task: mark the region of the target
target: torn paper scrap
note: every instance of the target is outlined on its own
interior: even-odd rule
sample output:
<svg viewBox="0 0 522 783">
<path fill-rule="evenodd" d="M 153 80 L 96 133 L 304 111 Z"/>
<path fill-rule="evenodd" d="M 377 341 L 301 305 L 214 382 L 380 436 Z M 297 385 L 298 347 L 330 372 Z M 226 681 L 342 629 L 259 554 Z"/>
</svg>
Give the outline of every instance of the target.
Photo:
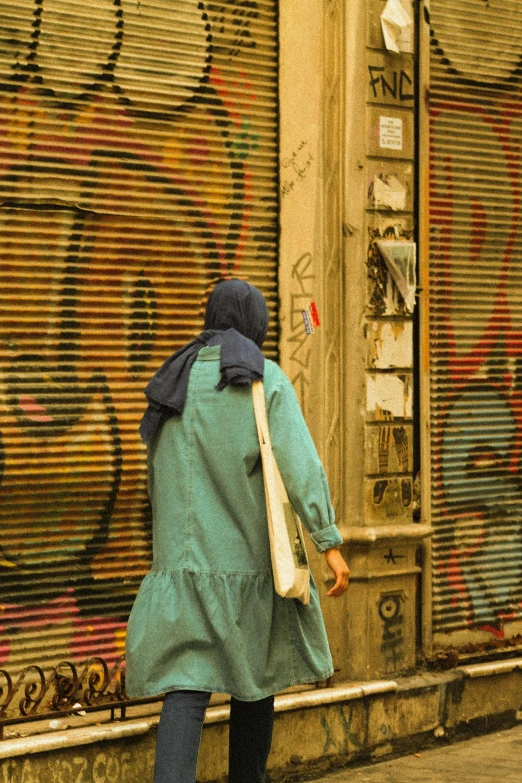
<svg viewBox="0 0 522 783">
<path fill-rule="evenodd" d="M 397 287 L 403 297 L 408 312 L 413 313 L 415 305 L 416 281 L 416 246 L 415 242 L 400 241 L 386 241 L 378 240 L 376 244 Z"/>
<path fill-rule="evenodd" d="M 394 174 L 386 176 L 381 175 L 379 176 L 374 176 L 372 189 L 373 203 L 374 208 L 379 209 L 390 209 L 396 211 L 404 211 L 406 207 L 407 189 Z"/>
<path fill-rule="evenodd" d="M 381 24 L 386 47 L 390 51 L 397 53 L 404 51 L 409 51 L 407 40 L 411 29 L 412 21 L 411 17 L 399 0 L 388 0 L 384 10 L 381 16 Z"/>
</svg>

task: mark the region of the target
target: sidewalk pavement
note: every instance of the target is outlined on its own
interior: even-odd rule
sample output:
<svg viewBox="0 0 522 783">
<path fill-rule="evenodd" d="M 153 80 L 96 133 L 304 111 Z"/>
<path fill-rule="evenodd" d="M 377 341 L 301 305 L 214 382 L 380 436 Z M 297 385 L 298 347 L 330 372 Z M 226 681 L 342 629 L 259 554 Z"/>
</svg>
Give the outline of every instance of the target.
<svg viewBox="0 0 522 783">
<path fill-rule="evenodd" d="M 340 772 L 332 773 L 313 782 L 314 783 L 490 783 L 495 780 L 504 783 L 522 783 L 522 724 L 514 728 L 436 748 L 408 755 L 389 761 L 379 762 L 363 767 L 351 766 Z"/>
</svg>

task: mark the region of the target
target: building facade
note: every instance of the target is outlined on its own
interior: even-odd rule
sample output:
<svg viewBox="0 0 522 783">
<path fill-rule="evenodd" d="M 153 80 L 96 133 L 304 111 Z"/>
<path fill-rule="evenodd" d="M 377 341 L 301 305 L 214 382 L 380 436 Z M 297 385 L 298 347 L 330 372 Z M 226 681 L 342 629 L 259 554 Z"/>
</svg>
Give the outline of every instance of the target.
<svg viewBox="0 0 522 783">
<path fill-rule="evenodd" d="M 245 0 L 163 2 L 24 0 L 0 10 L 5 42 L 0 59 L 0 221 L 3 282 L 1 297 L 0 668 L 13 677 L 35 663 L 47 671 L 64 659 L 79 665 L 96 655 L 116 666 L 124 649 L 126 616 L 151 557 L 144 448 L 137 435 L 146 381 L 163 359 L 199 331 L 208 290 L 221 276 L 242 275 L 265 291 L 273 317 L 266 350 L 290 376 L 325 465 L 352 578 L 344 598 L 323 601 L 336 672 L 329 686 L 407 676 L 431 662 L 513 653 L 522 632 L 522 545 L 520 515 L 522 316 L 519 282 L 521 157 L 520 152 L 522 11 L 517 0 L 478 4 L 473 0 Z M 323 598 L 329 577 L 319 556 L 311 559 Z"/>
</svg>

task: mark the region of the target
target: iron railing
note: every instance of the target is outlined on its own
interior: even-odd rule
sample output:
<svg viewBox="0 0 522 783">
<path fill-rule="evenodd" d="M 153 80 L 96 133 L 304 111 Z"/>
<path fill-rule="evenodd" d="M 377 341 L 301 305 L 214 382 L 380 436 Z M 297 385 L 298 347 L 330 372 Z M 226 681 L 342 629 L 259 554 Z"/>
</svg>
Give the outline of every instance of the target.
<svg viewBox="0 0 522 783">
<path fill-rule="evenodd" d="M 0 669 L 0 739 L 3 739 L 5 726 L 24 722 L 49 719 L 61 716 L 105 710 L 110 710 L 110 720 L 125 719 L 127 706 L 158 701 L 160 697 L 148 699 L 128 699 L 125 689 L 125 656 L 121 655 L 111 666 L 101 657 L 95 656 L 80 665 L 64 660 L 50 670 L 44 670 L 40 665 L 31 665 L 22 670 L 17 676 L 12 676 L 6 669 Z"/>
</svg>

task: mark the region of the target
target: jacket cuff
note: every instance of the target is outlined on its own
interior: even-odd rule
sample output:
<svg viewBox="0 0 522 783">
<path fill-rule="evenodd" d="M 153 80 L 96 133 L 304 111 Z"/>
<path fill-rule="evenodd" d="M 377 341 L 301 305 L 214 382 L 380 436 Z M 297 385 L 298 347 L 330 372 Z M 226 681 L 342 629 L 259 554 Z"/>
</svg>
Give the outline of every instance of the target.
<svg viewBox="0 0 522 783">
<path fill-rule="evenodd" d="M 311 533 L 311 538 L 315 545 L 318 552 L 323 552 L 326 550 L 343 544 L 343 539 L 338 530 L 337 526 L 334 524 L 320 530 Z"/>
</svg>

